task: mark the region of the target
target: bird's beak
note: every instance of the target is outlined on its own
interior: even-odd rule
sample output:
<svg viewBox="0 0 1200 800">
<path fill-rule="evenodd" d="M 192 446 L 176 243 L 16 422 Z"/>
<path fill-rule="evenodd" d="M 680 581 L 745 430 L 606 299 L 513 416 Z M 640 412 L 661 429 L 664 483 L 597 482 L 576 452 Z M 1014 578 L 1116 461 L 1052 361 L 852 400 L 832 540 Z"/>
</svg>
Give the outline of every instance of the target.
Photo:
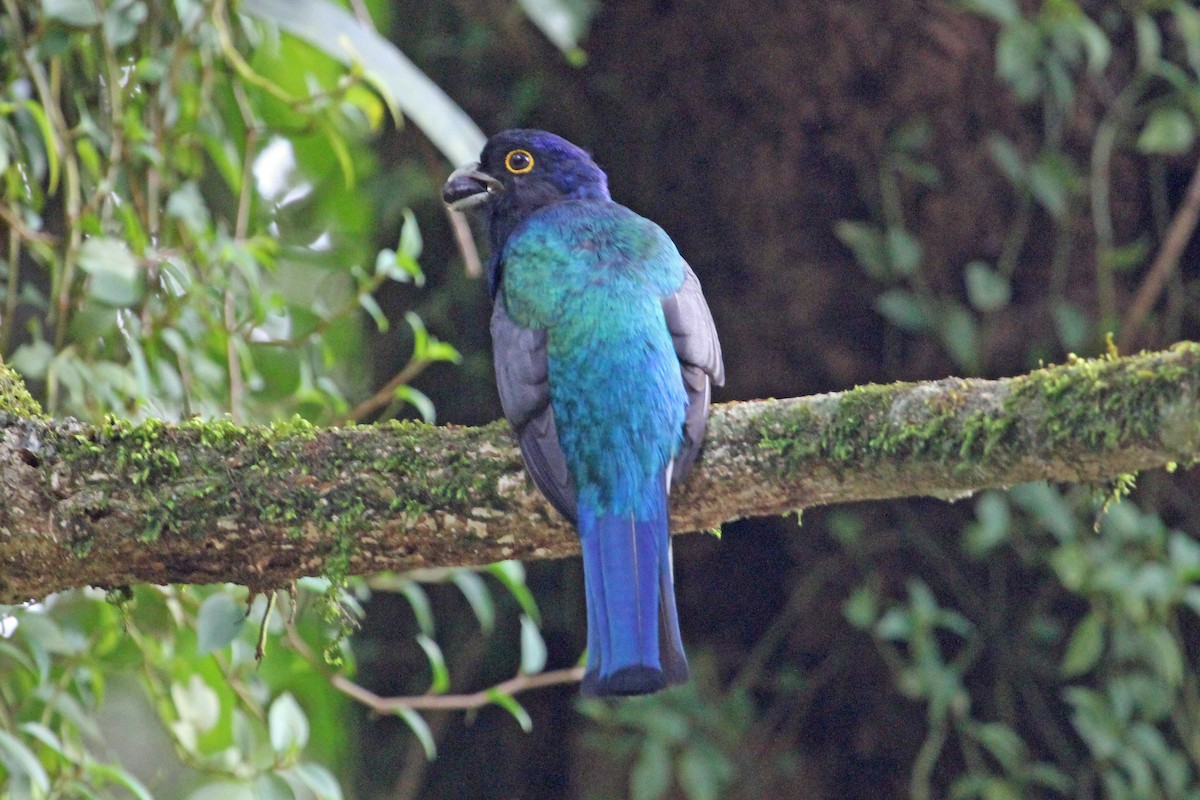
<svg viewBox="0 0 1200 800">
<path fill-rule="evenodd" d="M 496 178 L 480 170 L 478 163 L 471 163 L 454 171 L 444 185 L 442 192 L 443 201 L 450 208 L 456 211 L 463 211 L 486 202 L 492 194 L 501 191 L 504 187 Z"/>
</svg>

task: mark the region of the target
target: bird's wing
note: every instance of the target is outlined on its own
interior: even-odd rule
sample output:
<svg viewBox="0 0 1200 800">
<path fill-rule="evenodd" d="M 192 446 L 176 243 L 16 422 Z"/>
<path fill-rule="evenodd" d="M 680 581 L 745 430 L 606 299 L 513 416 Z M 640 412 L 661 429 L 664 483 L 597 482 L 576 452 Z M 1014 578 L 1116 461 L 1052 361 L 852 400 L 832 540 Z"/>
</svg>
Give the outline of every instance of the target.
<svg viewBox="0 0 1200 800">
<path fill-rule="evenodd" d="M 563 516 L 572 521 L 576 520 L 577 510 L 576 492 L 559 443 L 550 401 L 546 331 L 524 328 L 516 324 L 508 315 L 502 294 L 498 294 L 494 303 L 491 325 L 497 385 L 504 413 L 517 434 L 522 455 L 528 471 L 540 491 Z"/>
<path fill-rule="evenodd" d="M 680 361 L 683 380 L 689 403 L 684 423 L 684 436 L 683 447 L 673 462 L 672 483 L 677 485 L 686 477 L 698 454 L 706 428 L 709 409 L 711 385 L 723 386 L 725 377 L 721 349 L 712 316 L 701 290 L 699 280 L 690 267 L 685 265 L 684 283 L 678 292 L 663 300 L 663 309 L 676 353 Z"/>
</svg>

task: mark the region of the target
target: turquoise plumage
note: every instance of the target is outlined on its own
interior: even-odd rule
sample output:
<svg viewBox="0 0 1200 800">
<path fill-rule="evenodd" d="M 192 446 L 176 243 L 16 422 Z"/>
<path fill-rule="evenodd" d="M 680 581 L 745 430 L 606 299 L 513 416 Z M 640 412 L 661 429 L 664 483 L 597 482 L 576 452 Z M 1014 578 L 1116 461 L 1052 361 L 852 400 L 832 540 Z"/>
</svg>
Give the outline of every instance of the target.
<svg viewBox="0 0 1200 800">
<path fill-rule="evenodd" d="M 518 432 L 525 461 L 534 480 L 560 511 L 577 522 L 583 555 L 588 616 L 588 665 L 584 682 L 585 694 L 644 694 L 688 679 L 675 607 L 666 497 L 673 478 L 681 479 L 697 453 L 707 414 L 710 382 L 724 380 L 719 345 L 698 281 L 660 226 L 609 200 L 605 176 L 585 153 L 561 138 L 539 131 L 509 131 L 490 140 L 479 164 L 455 172 L 442 193 L 452 206 L 486 205 L 493 247 L 489 275 L 495 298 L 492 326 L 498 384 L 506 414 Z"/>
</svg>

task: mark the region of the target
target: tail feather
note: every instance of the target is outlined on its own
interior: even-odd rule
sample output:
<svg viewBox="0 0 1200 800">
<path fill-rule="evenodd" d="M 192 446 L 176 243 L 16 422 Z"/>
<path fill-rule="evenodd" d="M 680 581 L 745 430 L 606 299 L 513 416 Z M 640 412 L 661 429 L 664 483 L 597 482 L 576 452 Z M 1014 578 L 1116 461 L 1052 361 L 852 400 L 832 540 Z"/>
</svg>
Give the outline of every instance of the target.
<svg viewBox="0 0 1200 800">
<path fill-rule="evenodd" d="M 583 693 L 596 696 L 646 694 L 688 680 L 688 668 L 682 646 L 675 606 L 666 502 L 666 476 L 648 487 L 642 514 L 596 514 L 580 506 L 579 527 L 583 551 L 588 624 L 588 663 L 583 685 Z"/>
</svg>

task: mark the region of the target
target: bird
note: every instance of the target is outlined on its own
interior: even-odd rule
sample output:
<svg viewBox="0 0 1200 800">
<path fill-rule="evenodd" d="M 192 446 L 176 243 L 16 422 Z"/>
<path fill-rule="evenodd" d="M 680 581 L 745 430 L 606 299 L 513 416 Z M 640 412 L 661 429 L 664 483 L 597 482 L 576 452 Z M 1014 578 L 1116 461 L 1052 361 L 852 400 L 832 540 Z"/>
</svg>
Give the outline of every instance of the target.
<svg viewBox="0 0 1200 800">
<path fill-rule="evenodd" d="M 677 620 L 667 494 L 684 479 L 698 455 L 707 424 L 712 387 L 724 384 L 724 366 L 716 328 L 696 275 L 662 227 L 611 199 L 607 175 L 585 150 L 557 135 L 542 130 L 510 129 L 489 137 L 477 162 L 456 169 L 443 186 L 443 200 L 450 209 L 475 212 L 485 224 L 491 249 L 487 267 L 488 286 L 493 302 L 490 324 L 497 386 L 504 414 L 514 429 L 528 474 L 554 508 L 577 526 L 583 560 L 587 626 L 587 661 L 580 689 L 585 696 L 610 697 L 649 694 L 690 679 Z"/>
</svg>

